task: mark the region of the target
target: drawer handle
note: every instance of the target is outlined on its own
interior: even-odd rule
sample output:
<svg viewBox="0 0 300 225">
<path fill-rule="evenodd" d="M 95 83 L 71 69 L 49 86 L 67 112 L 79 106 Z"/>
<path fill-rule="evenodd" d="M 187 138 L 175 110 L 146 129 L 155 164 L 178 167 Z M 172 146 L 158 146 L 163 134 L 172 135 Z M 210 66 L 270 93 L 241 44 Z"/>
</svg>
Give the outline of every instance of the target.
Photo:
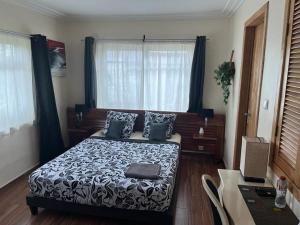
<svg viewBox="0 0 300 225">
<path fill-rule="evenodd" d="M 204 151 L 205 150 L 204 146 L 200 146 L 199 144 L 198 149 L 200 151 Z"/>
</svg>

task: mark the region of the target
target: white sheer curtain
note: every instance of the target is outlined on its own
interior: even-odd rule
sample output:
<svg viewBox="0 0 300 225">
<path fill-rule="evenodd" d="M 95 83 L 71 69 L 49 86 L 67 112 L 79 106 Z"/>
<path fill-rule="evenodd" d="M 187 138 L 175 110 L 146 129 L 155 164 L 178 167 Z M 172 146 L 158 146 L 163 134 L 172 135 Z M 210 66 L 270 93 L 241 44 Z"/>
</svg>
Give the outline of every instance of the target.
<svg viewBox="0 0 300 225">
<path fill-rule="evenodd" d="M 144 109 L 150 110 L 173 111 L 187 111 L 189 100 L 190 77 L 194 48 L 194 43 L 145 43 L 144 48 Z"/>
<path fill-rule="evenodd" d="M 103 108 L 116 108 L 139 109 L 142 103 L 142 78 L 143 62 L 142 51 L 143 47 L 141 43 L 121 42 L 106 42 L 98 42 L 96 46 L 96 62 L 97 84 L 97 106 Z"/>
<path fill-rule="evenodd" d="M 116 42 L 98 41 L 96 49 L 96 60 L 97 86 L 97 108 L 104 108 L 142 109 L 151 110 L 180 111 L 186 111 L 188 107 L 189 95 L 190 77 L 194 48 L 194 43 L 171 43 L 167 42 L 153 43 L 131 42 Z"/>
<path fill-rule="evenodd" d="M 25 124 L 32 124 L 35 119 L 33 93 L 33 85 L 31 53 L 31 47 L 30 40 L 27 38 L 13 36 L 9 34 L 0 34 L 0 133 L 8 133 L 12 128 L 16 129 Z"/>
</svg>

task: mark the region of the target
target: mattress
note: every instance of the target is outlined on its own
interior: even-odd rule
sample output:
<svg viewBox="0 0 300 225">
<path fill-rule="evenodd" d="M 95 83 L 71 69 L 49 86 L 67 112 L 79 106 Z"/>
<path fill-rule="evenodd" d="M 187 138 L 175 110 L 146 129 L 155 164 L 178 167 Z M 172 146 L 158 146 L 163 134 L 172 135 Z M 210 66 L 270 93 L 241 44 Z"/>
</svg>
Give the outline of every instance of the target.
<svg viewBox="0 0 300 225">
<path fill-rule="evenodd" d="M 143 132 L 137 131 L 132 133 L 129 139 L 140 140 L 149 140 L 149 139 L 142 136 Z M 166 140 L 170 142 L 174 142 L 180 144 L 181 144 L 181 135 L 178 133 L 176 133 L 172 135 L 171 138 L 170 138 Z M 98 131 L 91 136 L 93 137 L 104 137 L 103 131 L 101 130 Z"/>
<path fill-rule="evenodd" d="M 162 212 L 167 210 L 170 205 L 174 188 L 179 158 L 180 145 L 173 142 L 155 143 L 150 143 L 144 140 L 111 140 L 99 137 L 92 137 L 85 140 L 56 158 L 37 169 L 29 177 L 29 184 L 31 195 L 36 196 L 75 203 L 99 206 L 112 207 L 133 210 L 146 210 Z M 160 179 L 154 180 L 126 178 L 124 174 L 130 164 L 135 162 L 146 163 L 157 163 L 161 165 L 161 170 Z"/>
</svg>

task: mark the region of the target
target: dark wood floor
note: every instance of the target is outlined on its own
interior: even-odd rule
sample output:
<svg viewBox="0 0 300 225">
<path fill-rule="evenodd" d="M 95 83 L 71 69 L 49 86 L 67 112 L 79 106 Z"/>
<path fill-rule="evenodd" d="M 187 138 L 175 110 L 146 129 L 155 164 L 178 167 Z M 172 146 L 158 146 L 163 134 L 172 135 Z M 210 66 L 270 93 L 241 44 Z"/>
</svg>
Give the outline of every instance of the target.
<svg viewBox="0 0 300 225">
<path fill-rule="evenodd" d="M 133 222 L 127 222 L 81 215 L 75 215 L 40 209 L 38 216 L 32 216 L 25 202 L 25 197 L 28 191 L 26 174 L 0 190 L 0 224 L 3 225 L 84 225 L 133 225 Z M 211 213 L 209 203 L 206 195 L 202 187 L 201 180 L 201 175 L 205 173 L 211 175 L 218 182 L 217 168 L 223 168 L 223 164 L 215 164 L 212 159 L 205 156 L 190 156 L 185 155 L 182 160 L 181 179 L 177 203 L 176 220 L 175 225 L 212 225 Z M 143 225 L 141 224 L 134 224 L 137 225 Z"/>
</svg>

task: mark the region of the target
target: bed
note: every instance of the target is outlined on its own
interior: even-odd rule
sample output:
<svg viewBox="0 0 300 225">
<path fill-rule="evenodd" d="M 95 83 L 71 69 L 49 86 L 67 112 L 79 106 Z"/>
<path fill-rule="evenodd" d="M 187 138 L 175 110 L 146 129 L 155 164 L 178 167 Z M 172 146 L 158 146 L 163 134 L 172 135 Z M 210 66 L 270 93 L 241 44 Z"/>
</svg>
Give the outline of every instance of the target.
<svg viewBox="0 0 300 225">
<path fill-rule="evenodd" d="M 155 220 L 157 224 L 172 224 L 174 217 L 178 183 L 179 178 L 180 144 L 181 138 L 179 134 L 175 134 L 165 142 L 150 142 L 146 139 L 142 137 L 142 132 L 134 132 L 129 139 L 114 140 L 105 138 L 99 131 L 53 160 L 40 167 L 31 174 L 28 181 L 30 189 L 30 193 L 27 197 L 27 203 L 30 207 L 32 214 L 36 214 L 38 207 L 44 208 L 61 210 L 70 212 L 81 213 L 114 218 L 135 220 L 141 222 L 146 222 Z M 157 163 L 161 165 L 161 170 L 160 179 L 154 180 L 126 178 L 124 174 L 128 166 L 133 162 L 152 163 Z"/>
</svg>

